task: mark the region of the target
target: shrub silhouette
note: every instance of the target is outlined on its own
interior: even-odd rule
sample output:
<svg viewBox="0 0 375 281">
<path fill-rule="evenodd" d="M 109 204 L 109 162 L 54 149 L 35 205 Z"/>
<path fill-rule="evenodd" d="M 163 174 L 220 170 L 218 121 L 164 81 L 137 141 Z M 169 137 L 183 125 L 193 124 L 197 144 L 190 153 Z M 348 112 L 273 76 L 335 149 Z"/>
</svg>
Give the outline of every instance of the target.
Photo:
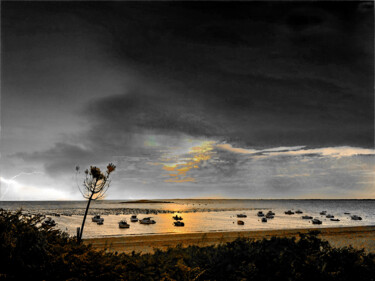
<svg viewBox="0 0 375 281">
<path fill-rule="evenodd" d="M 0 209 L 0 279 L 7 280 L 24 280 L 28 279 L 37 280 L 320 280 L 374 280 L 375 274 L 375 255 L 351 248 L 332 248 L 329 243 L 318 238 L 316 233 L 311 233 L 307 235 L 300 235 L 300 239 L 292 238 L 272 238 L 268 240 L 253 241 L 245 239 L 239 239 L 235 241 L 217 246 L 202 247 L 192 246 L 185 248 L 180 247 L 170 248 L 166 251 L 156 250 L 154 254 L 119 254 L 93 250 L 91 246 L 78 243 L 74 237 L 70 238 L 66 233 L 41 225 L 44 216 L 24 216 L 21 211 L 12 213 Z"/>
</svg>

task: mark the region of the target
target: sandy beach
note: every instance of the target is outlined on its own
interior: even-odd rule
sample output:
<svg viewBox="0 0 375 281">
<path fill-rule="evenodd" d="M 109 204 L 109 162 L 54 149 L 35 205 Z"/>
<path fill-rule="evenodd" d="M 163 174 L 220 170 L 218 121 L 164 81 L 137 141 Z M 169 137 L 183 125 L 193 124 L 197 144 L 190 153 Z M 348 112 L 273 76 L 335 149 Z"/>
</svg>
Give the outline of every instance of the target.
<svg viewBox="0 0 375 281">
<path fill-rule="evenodd" d="M 269 238 L 274 236 L 279 237 L 289 237 L 298 236 L 298 233 L 307 233 L 314 228 L 304 229 L 264 230 L 250 231 L 228 232 L 187 233 L 173 234 L 140 235 L 116 237 L 112 237 L 85 239 L 83 243 L 92 244 L 95 249 L 105 249 L 108 251 L 113 251 L 131 253 L 132 251 L 146 253 L 152 253 L 155 248 L 166 250 L 169 247 L 174 247 L 180 244 L 184 247 L 191 245 L 204 246 L 215 245 L 232 241 L 239 237 L 243 237 L 258 240 L 258 239 Z M 357 227 L 322 228 L 318 229 L 321 233 L 319 237 L 330 242 L 333 246 L 338 247 L 351 246 L 357 249 L 364 249 L 369 252 L 375 252 L 375 226 L 361 226 Z"/>
</svg>

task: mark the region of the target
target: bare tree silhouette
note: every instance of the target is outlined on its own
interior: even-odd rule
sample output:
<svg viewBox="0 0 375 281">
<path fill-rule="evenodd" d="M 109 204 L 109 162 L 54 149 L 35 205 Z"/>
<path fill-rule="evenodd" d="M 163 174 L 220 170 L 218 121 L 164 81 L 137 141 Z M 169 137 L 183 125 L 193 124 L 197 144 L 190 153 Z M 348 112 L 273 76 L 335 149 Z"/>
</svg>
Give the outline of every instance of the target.
<svg viewBox="0 0 375 281">
<path fill-rule="evenodd" d="M 79 243 L 82 239 L 82 235 L 87 215 L 91 201 L 103 198 L 110 185 L 110 175 L 116 168 L 115 164 L 110 163 L 107 167 L 107 171 L 104 173 L 98 168 L 94 166 L 90 166 L 90 169 L 86 169 L 84 173 L 85 173 L 85 177 L 82 185 L 78 184 L 78 176 L 80 169 L 79 165 L 76 168 L 77 184 L 80 191 L 84 198 L 88 199 L 87 205 L 83 219 L 81 228 L 77 235 L 77 239 Z"/>
</svg>

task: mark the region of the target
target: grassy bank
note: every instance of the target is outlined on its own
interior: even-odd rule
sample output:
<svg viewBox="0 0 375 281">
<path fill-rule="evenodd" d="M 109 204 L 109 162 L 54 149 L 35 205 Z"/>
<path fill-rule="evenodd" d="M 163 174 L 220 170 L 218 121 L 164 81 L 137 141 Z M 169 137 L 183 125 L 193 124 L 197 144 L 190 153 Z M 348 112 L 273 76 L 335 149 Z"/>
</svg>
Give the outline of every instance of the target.
<svg viewBox="0 0 375 281">
<path fill-rule="evenodd" d="M 375 255 L 351 248 L 336 248 L 318 238 L 315 233 L 301 234 L 300 239 L 271 237 L 271 239 L 254 241 L 246 239 L 238 239 L 234 241 L 216 246 L 201 247 L 195 246 L 170 248 L 165 251 L 157 250 L 152 254 L 129 254 L 112 252 L 96 251 L 89 245 L 77 244 L 75 238 L 69 238 L 65 233 L 40 225 L 42 216 L 28 217 L 23 217 L 20 212 L 12 213 L 0 210 L 0 279 L 7 280 L 24 280 L 28 279 L 39 280 L 314 280 L 374 280 L 375 272 Z"/>
</svg>

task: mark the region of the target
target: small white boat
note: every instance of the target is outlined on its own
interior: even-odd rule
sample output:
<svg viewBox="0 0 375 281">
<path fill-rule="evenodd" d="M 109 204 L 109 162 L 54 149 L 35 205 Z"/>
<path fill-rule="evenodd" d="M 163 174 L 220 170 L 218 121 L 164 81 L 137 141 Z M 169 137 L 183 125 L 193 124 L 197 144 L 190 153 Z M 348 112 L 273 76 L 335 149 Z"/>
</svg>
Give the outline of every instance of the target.
<svg viewBox="0 0 375 281">
<path fill-rule="evenodd" d="M 362 218 L 360 216 L 354 215 L 350 217 L 352 218 L 350 219 L 355 220 L 362 220 Z"/>
<path fill-rule="evenodd" d="M 151 217 L 148 217 L 144 218 L 138 221 L 142 224 L 155 224 L 156 222 L 155 220 L 151 220 Z"/>
<path fill-rule="evenodd" d="M 177 222 L 174 222 L 174 226 L 181 227 L 185 226 L 184 225 L 184 222 L 179 221 L 175 221 Z"/>
<path fill-rule="evenodd" d="M 101 218 L 100 215 L 96 215 L 92 218 L 92 222 L 95 222 L 99 224 L 103 224 L 104 220 L 104 218 Z"/>
<path fill-rule="evenodd" d="M 322 224 L 322 220 L 321 222 L 320 220 L 316 218 L 312 220 L 312 223 L 315 224 Z"/>
<path fill-rule="evenodd" d="M 244 214 L 237 214 L 237 217 L 240 218 L 245 218 L 248 216 Z"/>
<path fill-rule="evenodd" d="M 121 220 L 119 223 L 119 228 L 129 228 L 130 226 L 127 222 L 126 220 Z"/>
<path fill-rule="evenodd" d="M 47 217 L 46 219 L 42 224 L 46 226 L 52 227 L 56 225 L 55 221 L 50 217 Z"/>
<path fill-rule="evenodd" d="M 138 222 L 138 219 L 136 215 L 132 215 L 130 219 L 131 222 Z"/>
</svg>

